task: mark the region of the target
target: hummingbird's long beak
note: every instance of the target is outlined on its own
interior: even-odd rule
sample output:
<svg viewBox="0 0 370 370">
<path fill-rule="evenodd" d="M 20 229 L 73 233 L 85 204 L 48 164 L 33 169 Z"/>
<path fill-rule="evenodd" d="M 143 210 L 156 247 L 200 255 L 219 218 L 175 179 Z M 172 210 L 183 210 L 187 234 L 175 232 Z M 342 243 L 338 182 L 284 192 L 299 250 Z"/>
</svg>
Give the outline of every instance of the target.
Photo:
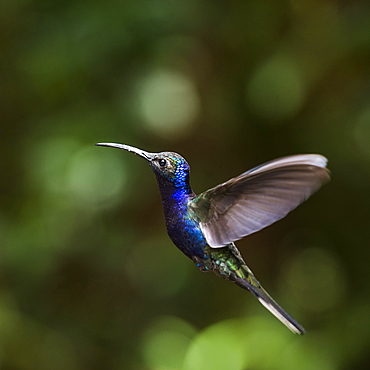
<svg viewBox="0 0 370 370">
<path fill-rule="evenodd" d="M 132 152 L 142 157 L 147 160 L 151 160 L 157 154 L 155 153 L 150 153 L 134 147 L 129 145 L 114 143 L 98 143 L 94 144 L 97 146 L 101 146 L 112 147 Z"/>
</svg>

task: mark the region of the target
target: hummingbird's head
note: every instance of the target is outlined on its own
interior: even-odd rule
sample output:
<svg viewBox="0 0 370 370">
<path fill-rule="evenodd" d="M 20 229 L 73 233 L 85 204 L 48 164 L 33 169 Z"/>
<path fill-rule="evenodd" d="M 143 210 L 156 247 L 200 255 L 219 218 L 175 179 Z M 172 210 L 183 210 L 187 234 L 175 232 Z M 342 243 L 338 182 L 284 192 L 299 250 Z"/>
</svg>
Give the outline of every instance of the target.
<svg viewBox="0 0 370 370">
<path fill-rule="evenodd" d="M 151 153 L 125 144 L 109 143 L 98 143 L 94 145 L 112 147 L 132 152 L 147 160 L 147 161 L 154 172 L 158 179 L 168 181 L 179 187 L 188 184 L 190 168 L 186 160 L 180 155 L 174 152 L 169 152 Z"/>
<path fill-rule="evenodd" d="M 189 166 L 187 162 L 182 156 L 177 153 L 173 152 L 163 152 L 154 154 L 153 158 L 148 162 L 156 175 L 162 178 L 175 184 L 181 184 L 188 180 L 190 170 Z"/>
</svg>

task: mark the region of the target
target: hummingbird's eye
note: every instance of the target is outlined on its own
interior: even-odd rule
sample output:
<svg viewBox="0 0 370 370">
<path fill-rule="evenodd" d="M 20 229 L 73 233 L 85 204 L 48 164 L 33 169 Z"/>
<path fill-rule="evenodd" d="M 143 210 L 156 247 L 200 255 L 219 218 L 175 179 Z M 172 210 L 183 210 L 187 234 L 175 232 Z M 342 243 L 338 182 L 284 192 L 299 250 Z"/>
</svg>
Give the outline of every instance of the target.
<svg viewBox="0 0 370 370">
<path fill-rule="evenodd" d="M 158 162 L 158 164 L 162 167 L 166 166 L 167 162 L 165 159 L 159 159 Z"/>
</svg>

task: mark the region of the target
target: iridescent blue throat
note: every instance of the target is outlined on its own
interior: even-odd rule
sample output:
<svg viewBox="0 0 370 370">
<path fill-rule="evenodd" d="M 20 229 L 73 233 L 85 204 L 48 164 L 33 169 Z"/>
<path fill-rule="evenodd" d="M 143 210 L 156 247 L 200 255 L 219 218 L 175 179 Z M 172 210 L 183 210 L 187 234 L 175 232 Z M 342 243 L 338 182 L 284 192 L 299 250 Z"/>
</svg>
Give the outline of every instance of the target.
<svg viewBox="0 0 370 370">
<path fill-rule="evenodd" d="M 193 218 L 188 206 L 189 202 L 196 196 L 189 185 L 189 175 L 188 171 L 181 170 L 176 172 L 176 177 L 170 180 L 165 179 L 159 175 L 156 176 L 162 199 L 167 231 L 174 244 L 186 255 L 193 260 L 195 256 L 201 259 L 209 259 L 205 252 L 207 243 L 199 226 L 199 221 Z"/>
</svg>

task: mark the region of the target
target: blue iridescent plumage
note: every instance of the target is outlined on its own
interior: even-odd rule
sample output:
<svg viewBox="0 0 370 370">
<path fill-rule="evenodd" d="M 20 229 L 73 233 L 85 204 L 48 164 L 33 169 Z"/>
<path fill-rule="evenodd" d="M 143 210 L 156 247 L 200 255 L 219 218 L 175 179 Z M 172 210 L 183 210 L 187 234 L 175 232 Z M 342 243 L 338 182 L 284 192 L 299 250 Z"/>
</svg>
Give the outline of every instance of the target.
<svg viewBox="0 0 370 370">
<path fill-rule="evenodd" d="M 221 277 L 231 280 L 241 287 L 248 290 L 273 314 L 294 333 L 305 334 L 304 328 L 280 307 L 263 288 L 245 262 L 236 247 L 234 242 L 279 220 L 305 200 L 323 184 L 329 180 L 329 172 L 326 168 L 327 161 L 324 156 L 312 154 L 291 156 L 272 161 L 248 171 L 199 195 L 195 194 L 190 187 L 189 178 L 190 167 L 183 157 L 173 152 L 150 153 L 128 145 L 111 143 L 100 143 L 95 145 L 113 147 L 133 152 L 147 160 L 156 176 L 162 200 L 167 231 L 173 243 L 203 271 L 211 270 Z"/>
<path fill-rule="evenodd" d="M 171 239 L 179 248 L 182 252 L 190 258 L 196 256 L 202 259 L 208 259 L 204 252 L 207 243 L 202 232 L 199 227 L 199 221 L 188 213 L 188 204 L 195 196 L 189 184 L 189 173 L 190 169 L 188 164 L 184 158 L 175 153 L 164 152 L 160 153 L 171 166 L 171 171 L 165 173 L 153 162 L 151 166 L 156 176 L 161 195 L 166 223 L 167 231 Z M 188 236 L 184 239 L 184 230 Z"/>
</svg>

